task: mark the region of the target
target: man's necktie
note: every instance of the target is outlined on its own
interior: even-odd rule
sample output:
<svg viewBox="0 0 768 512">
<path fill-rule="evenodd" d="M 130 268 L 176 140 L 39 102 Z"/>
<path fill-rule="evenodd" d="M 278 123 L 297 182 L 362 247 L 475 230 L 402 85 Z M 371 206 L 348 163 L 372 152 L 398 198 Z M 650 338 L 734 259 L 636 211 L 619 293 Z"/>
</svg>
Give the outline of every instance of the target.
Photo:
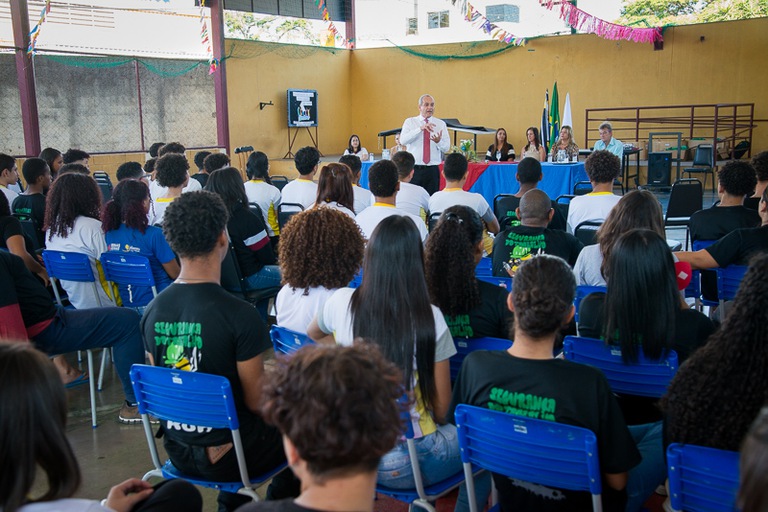
<svg viewBox="0 0 768 512">
<path fill-rule="evenodd" d="M 423 130 L 423 160 L 424 164 L 429 164 L 431 157 L 430 138 L 431 132 L 428 130 Z M 429 122 L 426 120 L 425 118 L 425 122 Z"/>
</svg>

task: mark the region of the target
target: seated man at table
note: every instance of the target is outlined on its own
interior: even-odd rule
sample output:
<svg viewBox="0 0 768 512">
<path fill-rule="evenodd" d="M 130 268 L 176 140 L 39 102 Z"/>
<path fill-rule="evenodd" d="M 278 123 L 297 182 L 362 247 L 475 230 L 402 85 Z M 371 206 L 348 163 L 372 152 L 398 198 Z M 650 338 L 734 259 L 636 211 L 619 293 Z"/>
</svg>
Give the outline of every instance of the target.
<svg viewBox="0 0 768 512">
<path fill-rule="evenodd" d="M 603 222 L 612 208 L 619 201 L 620 196 L 613 194 L 613 182 L 619 175 L 621 168 L 621 159 L 609 151 L 601 150 L 592 153 L 585 162 L 585 169 L 592 186 L 592 192 L 572 199 L 569 208 L 567 222 L 568 233 L 573 233 L 580 223 L 587 221 L 594 221 Z"/>
<path fill-rule="evenodd" d="M 605 150 L 609 151 L 621 159 L 623 156 L 623 151 L 624 147 L 621 141 L 613 137 L 612 126 L 610 122 L 606 121 L 599 125 L 598 131 L 599 129 L 600 140 L 596 141 L 594 147 L 594 151 Z"/>
<path fill-rule="evenodd" d="M 534 158 L 528 157 L 522 159 L 518 165 L 515 178 L 519 182 L 520 188 L 516 194 L 509 196 L 505 196 L 494 201 L 495 214 L 497 214 L 501 229 L 505 229 L 510 226 L 521 225 L 516 213 L 521 197 L 530 190 L 536 189 L 543 176 L 541 163 Z M 566 230 L 566 220 L 563 214 L 556 206 L 554 199 L 552 202 L 554 214 L 548 226 L 549 229 Z"/>
<path fill-rule="evenodd" d="M 446 156 L 443 172 L 446 180 L 446 184 L 444 189 L 432 195 L 429 201 L 429 209 L 430 213 L 442 212 L 451 206 L 462 205 L 470 207 L 478 213 L 484 222 L 488 231 L 495 234 L 499 232 L 499 223 L 484 197 L 480 194 L 462 190 L 468 178 L 468 163 L 466 157 L 460 153 L 451 153 Z"/>
<path fill-rule="evenodd" d="M 429 206 L 430 196 L 423 187 L 410 183 L 414 173 L 415 160 L 412 154 L 406 151 L 399 151 L 392 156 L 391 160 L 397 166 L 400 185 L 397 197 L 397 207 L 414 215 L 418 216 L 426 221 L 429 210 Z"/>
<path fill-rule="evenodd" d="M 573 267 L 584 245 L 572 235 L 562 231 L 547 228 L 554 214 L 550 198 L 542 190 L 532 189 L 524 195 L 516 212 L 521 224 L 517 226 L 511 226 L 496 236 L 493 244 L 492 261 L 493 275 L 503 277 L 514 276 L 518 266 L 524 261 L 541 254 L 548 254 L 560 257 L 565 260 Z"/>
</svg>

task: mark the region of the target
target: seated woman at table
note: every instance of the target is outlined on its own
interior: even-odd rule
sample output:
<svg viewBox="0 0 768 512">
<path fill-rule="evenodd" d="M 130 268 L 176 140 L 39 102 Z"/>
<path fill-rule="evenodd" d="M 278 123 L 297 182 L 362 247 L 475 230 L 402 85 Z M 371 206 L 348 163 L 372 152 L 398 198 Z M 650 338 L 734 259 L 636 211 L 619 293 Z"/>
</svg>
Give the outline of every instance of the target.
<svg viewBox="0 0 768 512">
<path fill-rule="evenodd" d="M 546 161 L 546 152 L 544 147 L 541 143 L 538 128 L 532 126 L 527 129 L 526 133 L 527 143 L 521 156 L 521 158 L 530 157 L 534 158 L 541 162 Z"/>
<path fill-rule="evenodd" d="M 558 155 L 560 151 L 565 151 L 566 161 L 572 161 L 578 158 L 579 148 L 573 139 L 573 132 L 570 126 L 565 125 L 561 128 L 558 139 L 552 147 L 550 153 L 551 159 L 554 163 L 558 161 Z"/>
<path fill-rule="evenodd" d="M 352 134 L 349 140 L 348 147 L 344 152 L 343 155 L 355 155 L 359 157 L 362 161 L 368 160 L 369 155 L 367 150 L 362 145 L 358 135 Z"/>
<path fill-rule="evenodd" d="M 486 162 L 503 161 L 515 160 L 515 151 L 513 146 L 507 141 L 507 131 L 503 128 L 498 128 L 495 137 L 495 141 L 488 149 L 485 158 Z"/>
</svg>

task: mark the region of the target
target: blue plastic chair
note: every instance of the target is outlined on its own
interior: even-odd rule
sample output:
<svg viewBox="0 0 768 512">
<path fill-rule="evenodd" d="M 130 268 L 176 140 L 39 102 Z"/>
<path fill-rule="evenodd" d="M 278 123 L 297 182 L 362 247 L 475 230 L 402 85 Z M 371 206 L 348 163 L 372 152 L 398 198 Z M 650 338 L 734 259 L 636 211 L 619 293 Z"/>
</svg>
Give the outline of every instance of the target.
<svg viewBox="0 0 768 512">
<path fill-rule="evenodd" d="M 667 459 L 671 508 L 676 511 L 705 512 L 720 512 L 737 510 L 735 505 L 737 492 L 739 487 L 739 453 L 711 448 L 673 443 L 667 448 Z"/>
<path fill-rule="evenodd" d="M 480 261 L 476 266 L 475 271 L 476 276 L 492 276 L 492 258 L 486 257 L 482 257 Z"/>
<path fill-rule="evenodd" d="M 471 512 L 477 512 L 472 465 L 509 477 L 537 484 L 576 491 L 589 491 L 592 495 L 593 510 L 602 511 L 601 494 L 602 490 L 596 434 L 587 429 L 544 420 L 532 419 L 461 403 L 455 410 L 455 419 L 458 431 L 462 462 L 464 466 Z"/>
<path fill-rule="evenodd" d="M 722 307 L 726 301 L 734 299 L 738 291 L 740 284 L 743 279 L 748 267 L 744 266 L 731 265 L 731 266 L 716 269 L 717 275 L 717 282 L 719 305 Z"/>
<path fill-rule="evenodd" d="M 451 381 L 454 381 L 460 372 L 463 362 L 469 353 L 476 350 L 507 350 L 512 346 L 513 342 L 511 340 L 489 337 L 481 337 L 477 338 L 454 338 L 454 342 L 457 352 L 449 361 Z"/>
<path fill-rule="evenodd" d="M 52 286 L 58 306 L 63 307 L 63 303 L 55 280 L 62 280 L 78 282 L 90 282 L 93 287 L 94 295 L 99 306 L 102 305 L 96 282 L 91 265 L 90 259 L 86 254 L 51 250 L 43 250 L 42 255 L 46 270 L 52 282 Z M 93 354 L 92 349 L 86 350 L 89 379 L 91 410 L 92 428 L 97 428 L 96 407 L 96 385 L 93 361 Z M 100 375 L 103 375 L 106 362 L 107 349 L 102 352 Z M 99 377 L 99 392 L 101 389 L 102 377 Z"/>
<path fill-rule="evenodd" d="M 131 379 L 154 467 L 143 476 L 144 481 L 154 476 L 169 479 L 179 478 L 187 480 L 196 485 L 221 491 L 246 495 L 256 502 L 260 499 L 255 489 L 286 468 L 285 463 L 266 473 L 253 477 L 249 477 L 239 429 L 239 422 L 230 381 L 222 376 L 146 365 L 134 364 L 130 372 Z M 231 430 L 241 480 L 234 482 L 216 482 L 188 476 L 174 467 L 170 460 L 161 465 L 149 414 L 163 421 L 171 421 L 194 426 Z"/>
<path fill-rule="evenodd" d="M 604 341 L 595 339 L 575 336 L 566 336 L 564 340 L 564 359 L 597 367 L 604 373 L 613 392 L 621 394 L 659 398 L 664 394 L 670 382 L 678 370 L 678 356 L 674 350 L 669 350 L 664 358 L 660 360 L 652 360 L 646 357 L 640 348 L 637 362 L 630 364 L 624 364 L 622 357 L 622 352 L 618 346 L 607 345 Z"/>
<path fill-rule="evenodd" d="M 506 289 L 510 293 L 512 289 L 512 277 L 498 277 L 490 275 L 480 275 L 476 274 L 476 278 L 481 281 L 487 282 Z"/>
<path fill-rule="evenodd" d="M 696 301 L 696 307 L 701 310 L 705 306 L 713 307 L 718 305 L 718 302 L 703 299 L 701 295 L 701 270 L 693 270 L 691 282 L 685 290 L 685 297 L 694 297 Z M 692 250 L 695 251 L 701 250 L 712 245 L 717 240 L 694 240 L 692 243 Z"/>
<path fill-rule="evenodd" d="M 313 345 L 316 343 L 305 334 L 290 330 L 274 324 L 270 329 L 270 336 L 276 354 L 280 354 L 291 355 L 304 346 L 309 345 Z"/>
<path fill-rule="evenodd" d="M 151 288 L 153 297 L 157 297 L 157 291 L 149 260 L 144 256 L 138 254 L 110 251 L 101 254 L 100 260 L 107 280 L 113 282 L 119 286 L 128 287 L 132 286 L 139 287 Z M 128 297 L 121 295 L 124 306 L 135 307 L 146 306 L 150 301 L 134 302 L 129 288 Z"/>
<path fill-rule="evenodd" d="M 574 299 L 574 305 L 575 309 L 574 320 L 578 325 L 579 317 L 579 310 L 581 301 L 588 295 L 592 293 L 606 293 L 608 289 L 604 286 L 593 286 L 581 285 L 576 287 L 576 293 Z"/>
</svg>

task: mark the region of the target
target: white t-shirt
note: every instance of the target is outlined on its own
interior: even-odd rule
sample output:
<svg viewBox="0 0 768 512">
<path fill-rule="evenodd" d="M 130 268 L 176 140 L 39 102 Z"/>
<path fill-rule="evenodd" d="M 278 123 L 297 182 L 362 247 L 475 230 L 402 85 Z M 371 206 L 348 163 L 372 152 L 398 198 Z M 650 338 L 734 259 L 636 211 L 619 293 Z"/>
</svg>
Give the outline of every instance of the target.
<svg viewBox="0 0 768 512">
<path fill-rule="evenodd" d="M 5 195 L 8 201 L 10 207 L 12 205 L 13 201 L 19 194 L 9 188 L 5 186 L 0 185 L 0 189 Z"/>
<path fill-rule="evenodd" d="M 153 201 L 163 196 L 168 192 L 168 188 L 160 185 L 156 180 L 151 181 L 149 186 L 150 190 L 150 195 Z M 202 186 L 198 180 L 190 178 L 186 186 L 182 189 L 182 193 L 190 192 L 195 191 L 202 190 Z"/>
<path fill-rule="evenodd" d="M 277 325 L 298 332 L 306 334 L 308 326 L 322 308 L 327 300 L 337 290 L 318 287 L 309 288 L 308 292 L 304 295 L 304 289 L 293 288 L 289 285 L 284 285 L 277 296 L 275 305 L 277 312 Z"/>
<path fill-rule="evenodd" d="M 148 219 L 150 225 L 155 225 L 162 224 L 165 212 L 168 206 L 172 203 L 175 198 L 167 198 L 161 197 L 154 200 L 152 204 L 148 213 Z"/>
<path fill-rule="evenodd" d="M 406 182 L 400 182 L 400 189 L 397 194 L 396 199 L 396 204 L 397 208 L 426 220 L 429 209 L 430 195 L 423 187 Z"/>
<path fill-rule="evenodd" d="M 281 201 L 281 194 L 278 188 L 269 184 L 262 180 L 248 180 L 244 185 L 246 194 L 249 202 L 258 204 L 261 209 L 268 232 L 269 236 L 272 237 L 279 235 L 279 229 L 277 211 Z"/>
<path fill-rule="evenodd" d="M 359 214 L 358 214 L 355 219 L 360 227 L 366 239 L 370 238 L 374 230 L 383 219 L 393 215 L 400 215 L 409 217 L 413 220 L 417 227 L 421 236 L 422 242 L 425 242 L 428 233 L 424 221 L 419 217 L 398 209 L 394 206 L 380 203 L 376 203 Z"/>
<path fill-rule="evenodd" d="M 621 197 L 609 192 L 595 192 L 584 195 L 575 197 L 571 200 L 568 211 L 567 226 L 568 232 L 572 234 L 577 226 L 584 221 L 604 221 L 613 207 L 621 198 Z"/>
<path fill-rule="evenodd" d="M 369 207 L 373 204 L 374 200 L 372 193 L 368 190 L 357 185 L 353 185 L 354 201 L 354 205 L 355 214 L 361 213 L 364 209 Z"/>
<path fill-rule="evenodd" d="M 350 217 L 351 219 L 355 219 L 355 214 L 351 210 L 335 201 L 327 202 L 315 204 L 311 207 L 322 207 L 334 209 L 343 213 Z"/>
<path fill-rule="evenodd" d="M 441 213 L 451 206 L 462 205 L 469 207 L 476 211 L 485 222 L 489 224 L 496 220 L 493 212 L 485 199 L 481 194 L 464 191 L 463 189 L 453 188 L 437 192 L 430 197 L 429 204 L 429 208 L 430 214 L 437 213 Z"/>
<path fill-rule="evenodd" d="M 66 238 L 55 235 L 48 241 L 49 230 L 46 234 L 46 249 L 50 250 L 80 253 L 88 255 L 91 262 L 91 267 L 96 280 L 96 285 L 101 301 L 101 306 L 114 306 L 112 299 L 108 296 L 104 288 L 106 281 L 100 281 L 99 273 L 100 263 L 97 267 L 97 262 L 103 252 L 107 252 L 107 246 L 100 221 L 89 217 L 79 216 L 75 220 L 72 230 Z M 100 307 L 94 295 L 92 282 L 77 282 L 62 280 L 61 284 L 67 293 L 71 304 L 77 309 Z"/>
<path fill-rule="evenodd" d="M 317 184 L 310 180 L 300 178 L 292 181 L 285 185 L 282 190 L 282 203 L 294 203 L 301 204 L 305 210 L 310 208 L 315 202 L 317 194 Z M 294 211 L 289 208 L 285 211 Z"/>
<path fill-rule="evenodd" d="M 45 502 L 27 504 L 18 509 L 18 512 L 108 512 L 113 512 L 112 509 L 100 505 L 99 501 L 93 500 L 69 498 Z"/>
</svg>

